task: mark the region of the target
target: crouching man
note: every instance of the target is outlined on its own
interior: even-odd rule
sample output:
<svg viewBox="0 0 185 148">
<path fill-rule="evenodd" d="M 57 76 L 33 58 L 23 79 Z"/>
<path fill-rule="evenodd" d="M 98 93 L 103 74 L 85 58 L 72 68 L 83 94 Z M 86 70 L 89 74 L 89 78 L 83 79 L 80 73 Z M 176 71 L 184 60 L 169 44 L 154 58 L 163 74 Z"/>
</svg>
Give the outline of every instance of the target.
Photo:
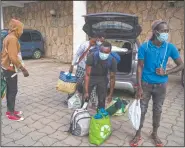
<svg viewBox="0 0 185 148">
<path fill-rule="evenodd" d="M 111 45 L 111 44 L 107 42 L 103 42 L 100 47 L 100 51 L 96 51 L 88 55 L 86 63 L 85 80 L 85 89 L 84 100 L 85 100 L 89 99 L 89 95 L 94 87 L 95 86 L 97 87 L 98 101 L 98 108 L 96 109 L 105 108 L 105 103 L 106 99 L 108 104 L 109 103 L 112 101 L 112 97 L 115 85 L 115 74 L 117 70 L 117 64 L 114 58 L 110 55 L 112 46 Z M 110 75 L 110 92 L 108 96 L 107 95 L 108 76 L 108 72 Z"/>
</svg>

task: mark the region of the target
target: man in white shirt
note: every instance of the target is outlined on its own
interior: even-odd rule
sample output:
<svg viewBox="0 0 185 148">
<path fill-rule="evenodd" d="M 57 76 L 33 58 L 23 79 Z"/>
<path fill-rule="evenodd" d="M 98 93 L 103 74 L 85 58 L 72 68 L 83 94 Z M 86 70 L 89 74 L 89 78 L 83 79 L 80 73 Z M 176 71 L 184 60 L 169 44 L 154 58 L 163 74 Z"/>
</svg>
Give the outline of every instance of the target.
<svg viewBox="0 0 185 148">
<path fill-rule="evenodd" d="M 72 73 L 75 65 L 76 66 L 77 65 L 76 75 L 78 82 L 78 84 L 77 89 L 79 93 L 82 93 L 82 83 L 84 79 L 86 63 L 87 56 L 91 50 L 95 49 L 97 45 L 98 46 L 101 45 L 102 42 L 104 42 L 104 37 L 103 33 L 99 33 L 92 36 L 89 41 L 86 41 L 80 45 L 74 57 L 71 65 L 69 71 L 69 73 Z M 91 94 L 91 99 L 94 99 L 96 95 L 96 88 L 94 87 Z M 73 94 L 69 94 L 67 99 L 66 101 L 70 98 Z"/>
</svg>

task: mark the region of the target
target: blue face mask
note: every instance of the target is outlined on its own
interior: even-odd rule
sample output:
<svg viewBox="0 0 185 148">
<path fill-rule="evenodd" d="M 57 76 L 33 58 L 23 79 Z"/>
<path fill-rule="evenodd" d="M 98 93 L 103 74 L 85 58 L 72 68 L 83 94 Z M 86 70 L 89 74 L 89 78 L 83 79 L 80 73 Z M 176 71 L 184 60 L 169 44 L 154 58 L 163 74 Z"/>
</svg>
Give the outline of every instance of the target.
<svg viewBox="0 0 185 148">
<path fill-rule="evenodd" d="M 101 60 L 105 60 L 108 59 L 109 56 L 110 55 L 105 53 L 99 52 L 99 56 Z"/>
<path fill-rule="evenodd" d="M 167 41 L 168 39 L 168 33 L 159 33 L 159 36 L 157 36 L 157 39 L 161 42 Z"/>
</svg>

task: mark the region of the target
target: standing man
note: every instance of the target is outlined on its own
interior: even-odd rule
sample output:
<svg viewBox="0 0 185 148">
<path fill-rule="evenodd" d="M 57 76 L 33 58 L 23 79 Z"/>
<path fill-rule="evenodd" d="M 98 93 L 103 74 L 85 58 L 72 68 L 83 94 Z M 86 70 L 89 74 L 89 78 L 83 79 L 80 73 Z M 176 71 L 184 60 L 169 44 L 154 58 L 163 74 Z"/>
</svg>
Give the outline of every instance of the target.
<svg viewBox="0 0 185 148">
<path fill-rule="evenodd" d="M 109 104 L 112 100 L 112 97 L 115 85 L 115 74 L 117 70 L 117 64 L 115 59 L 110 55 L 112 46 L 111 45 L 111 44 L 107 42 L 103 42 L 100 47 L 100 50 L 90 54 L 87 58 L 86 64 L 85 81 L 85 89 L 84 100 L 90 99 L 89 98 L 92 90 L 95 86 L 97 87 L 98 99 L 98 109 L 103 108 L 105 108 L 105 100 L 107 97 L 107 101 Z M 108 72 L 110 72 L 110 92 L 108 96 L 107 95 L 107 87 L 108 79 L 107 81 Z"/>
<path fill-rule="evenodd" d="M 7 101 L 7 109 L 6 116 L 11 120 L 20 121 L 24 119 L 25 118 L 18 116 L 23 113 L 21 112 L 23 111 L 15 111 L 15 102 L 17 91 L 17 76 L 16 72 L 19 70 L 21 70 L 24 76 L 24 77 L 28 77 L 29 75 L 28 71 L 24 68 L 22 62 L 22 58 L 20 50 L 20 45 L 18 40 L 22 34 L 23 32 L 23 23 L 20 22 L 20 21 L 13 19 L 12 19 L 9 24 L 9 32 L 8 34 L 3 41 L 2 55 L 1 60 L 1 64 L 3 71 L 3 73 L 6 79 L 7 89 L 6 95 Z"/>
<path fill-rule="evenodd" d="M 157 134 L 158 129 L 160 125 L 160 122 L 162 110 L 162 106 L 164 102 L 166 93 L 166 89 L 168 81 L 168 75 L 182 70 L 184 66 L 182 60 L 176 47 L 171 43 L 167 43 L 169 29 L 167 23 L 164 21 L 158 21 L 153 22 L 152 29 L 153 34 L 148 42 L 143 43 L 139 49 L 138 56 L 137 78 L 138 78 L 137 98 L 140 99 L 141 111 L 141 116 L 140 127 L 132 141 L 130 142 L 130 146 L 138 146 L 138 143 L 141 139 L 141 129 L 142 129 L 150 98 L 152 97 L 153 103 L 153 131 L 151 136 L 154 141 L 155 146 L 164 146 Z M 173 59 L 177 66 L 167 71 L 166 68 L 169 56 Z"/>
</svg>

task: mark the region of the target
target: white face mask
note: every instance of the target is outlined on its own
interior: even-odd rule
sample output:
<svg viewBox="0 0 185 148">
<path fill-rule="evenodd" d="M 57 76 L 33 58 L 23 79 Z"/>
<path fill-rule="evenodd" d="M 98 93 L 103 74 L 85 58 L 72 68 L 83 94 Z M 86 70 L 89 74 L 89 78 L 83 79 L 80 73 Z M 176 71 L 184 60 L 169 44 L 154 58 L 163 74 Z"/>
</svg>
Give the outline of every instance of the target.
<svg viewBox="0 0 185 148">
<path fill-rule="evenodd" d="M 99 51 L 99 56 L 101 60 L 104 60 L 108 59 L 109 55 L 110 54 L 103 53 Z"/>
<path fill-rule="evenodd" d="M 96 43 L 99 47 L 102 43 L 101 41 L 96 41 Z"/>
<path fill-rule="evenodd" d="M 159 36 L 157 36 L 157 39 L 161 42 L 167 41 L 168 39 L 169 34 L 167 33 L 160 33 L 157 31 L 159 34 Z"/>
</svg>

